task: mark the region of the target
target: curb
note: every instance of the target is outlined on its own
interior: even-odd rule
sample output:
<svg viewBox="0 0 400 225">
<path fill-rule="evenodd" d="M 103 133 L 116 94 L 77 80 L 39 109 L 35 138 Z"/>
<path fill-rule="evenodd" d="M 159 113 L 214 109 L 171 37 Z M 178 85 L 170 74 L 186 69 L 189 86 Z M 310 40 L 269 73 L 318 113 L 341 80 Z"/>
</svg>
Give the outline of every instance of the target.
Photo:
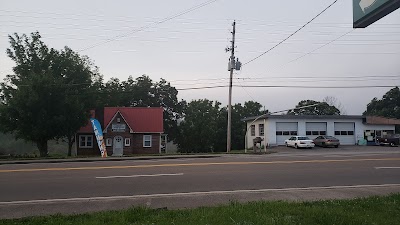
<svg viewBox="0 0 400 225">
<path fill-rule="evenodd" d="M 213 158 L 222 157 L 218 155 L 175 155 L 173 156 L 152 156 L 130 157 L 118 157 L 96 158 L 87 158 L 65 159 L 40 159 L 34 160 L 36 159 L 30 160 L 31 159 L 25 160 L 0 161 L 0 165 L 19 164 L 52 163 L 76 162 L 92 162 L 103 161 L 101 162 L 108 161 L 118 161 L 139 160 L 143 160 L 164 159 L 172 159 L 193 158 Z"/>
</svg>

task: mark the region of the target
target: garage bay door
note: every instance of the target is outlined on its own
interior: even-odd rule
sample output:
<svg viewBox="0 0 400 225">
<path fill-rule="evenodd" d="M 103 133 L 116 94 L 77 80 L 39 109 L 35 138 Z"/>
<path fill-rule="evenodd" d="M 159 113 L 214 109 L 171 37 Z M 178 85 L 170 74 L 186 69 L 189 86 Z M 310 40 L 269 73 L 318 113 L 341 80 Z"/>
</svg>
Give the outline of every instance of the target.
<svg viewBox="0 0 400 225">
<path fill-rule="evenodd" d="M 314 139 L 319 136 L 322 135 L 326 135 L 327 131 L 327 123 L 325 122 L 307 122 L 306 125 L 306 136 L 310 138 L 310 139 Z"/>
<path fill-rule="evenodd" d="M 354 131 L 355 131 L 355 124 L 351 122 L 336 122 L 334 123 L 335 137 L 339 139 L 341 144 L 346 145 L 353 145 L 356 143 Z"/>
<path fill-rule="evenodd" d="M 277 122 L 276 125 L 276 141 L 277 145 L 284 145 L 285 140 L 293 136 L 297 135 L 298 130 L 298 126 L 297 122 Z"/>
</svg>

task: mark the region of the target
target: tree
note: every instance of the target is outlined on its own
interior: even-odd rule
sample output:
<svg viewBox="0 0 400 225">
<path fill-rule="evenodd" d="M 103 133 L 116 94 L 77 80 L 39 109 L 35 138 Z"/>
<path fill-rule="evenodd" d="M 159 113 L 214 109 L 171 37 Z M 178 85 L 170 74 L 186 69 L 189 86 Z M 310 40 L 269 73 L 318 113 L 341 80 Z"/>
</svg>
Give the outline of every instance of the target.
<svg viewBox="0 0 400 225">
<path fill-rule="evenodd" d="M 14 34 L 14 37 L 9 36 L 11 47 L 7 49 L 8 56 L 14 61 L 16 65 L 13 69 L 14 75 L 8 75 L 3 83 L 1 83 L 1 100 L 3 105 L 0 109 L 0 128 L 3 132 L 7 132 L 15 134 L 16 138 L 21 138 L 36 143 L 42 157 L 48 155 L 47 141 L 52 139 L 63 137 L 68 137 L 70 142 L 74 133 L 87 122 L 89 110 L 86 99 L 86 91 L 90 89 L 92 72 L 90 62 L 87 58 L 83 58 L 67 47 L 60 51 L 48 47 L 41 40 L 40 33 L 36 32 L 30 36 Z"/>
<path fill-rule="evenodd" d="M 380 116 L 391 118 L 395 118 L 400 119 L 400 91 L 399 87 L 394 87 L 396 88 L 393 88 L 383 95 L 382 99 L 373 98 L 369 104 L 368 103 L 367 108 L 363 115 L 367 115 Z M 396 130 L 399 131 L 400 127 L 396 125 Z"/>
<path fill-rule="evenodd" d="M 211 101 L 206 99 L 192 101 L 186 105 L 184 120 L 180 123 L 179 128 L 180 133 L 179 134 L 177 141 L 180 152 L 210 152 L 214 151 L 217 126 L 217 120 L 220 110 L 220 103 Z"/>
<path fill-rule="evenodd" d="M 335 106 L 340 112 L 341 116 L 342 115 L 348 114 L 347 113 L 344 106 L 342 104 L 336 97 L 332 96 L 326 96 L 323 100 L 324 103 L 325 101 L 328 105 L 333 106 Z"/>
<path fill-rule="evenodd" d="M 335 107 L 330 105 L 325 102 L 320 102 L 312 100 L 302 100 L 296 105 L 296 109 L 290 110 L 289 110 L 287 114 L 290 115 L 340 115 L 340 110 Z M 309 105 L 314 105 L 316 106 L 311 106 Z M 311 107 L 305 107 L 307 106 Z"/>
</svg>

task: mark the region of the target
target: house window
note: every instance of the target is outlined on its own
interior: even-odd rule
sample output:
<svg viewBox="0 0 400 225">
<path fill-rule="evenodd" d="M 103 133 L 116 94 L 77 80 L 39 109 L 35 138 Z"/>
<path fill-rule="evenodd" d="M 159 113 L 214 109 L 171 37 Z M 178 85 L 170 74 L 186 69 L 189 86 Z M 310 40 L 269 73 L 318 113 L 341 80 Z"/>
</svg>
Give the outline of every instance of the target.
<svg viewBox="0 0 400 225">
<path fill-rule="evenodd" d="M 143 147 L 152 147 L 152 135 L 144 135 L 143 138 Z"/>
<path fill-rule="evenodd" d="M 259 124 L 259 134 L 260 136 L 264 136 L 264 124 Z"/>
<path fill-rule="evenodd" d="M 125 138 L 125 146 L 130 146 L 131 144 L 131 139 L 129 138 Z"/>
<path fill-rule="evenodd" d="M 117 118 L 117 123 L 120 123 L 120 118 Z"/>
<path fill-rule="evenodd" d="M 264 124 L 259 124 L 258 127 L 258 133 L 261 135 L 259 136 L 264 136 Z"/>
<path fill-rule="evenodd" d="M 251 125 L 251 136 L 255 136 L 255 125 Z"/>
<path fill-rule="evenodd" d="M 107 138 L 106 141 L 106 146 L 112 146 L 112 139 L 111 138 Z"/>
<path fill-rule="evenodd" d="M 91 135 L 80 135 L 79 138 L 79 147 L 82 148 L 92 148 L 93 146 L 93 136 Z"/>
</svg>

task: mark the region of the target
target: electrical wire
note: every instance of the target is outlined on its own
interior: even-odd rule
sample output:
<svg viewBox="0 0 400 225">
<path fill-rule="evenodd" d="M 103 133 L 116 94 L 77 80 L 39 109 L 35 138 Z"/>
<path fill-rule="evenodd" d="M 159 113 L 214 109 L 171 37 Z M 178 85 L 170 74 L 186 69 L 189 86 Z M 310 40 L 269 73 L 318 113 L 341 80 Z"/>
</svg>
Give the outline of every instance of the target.
<svg viewBox="0 0 400 225">
<path fill-rule="evenodd" d="M 143 26 L 137 29 L 131 31 L 127 33 L 115 36 L 114 37 L 90 46 L 82 49 L 77 52 L 80 52 L 85 51 L 96 47 L 105 44 L 116 40 L 122 38 L 126 37 L 130 35 L 138 32 L 143 31 L 156 25 L 158 25 L 166 22 L 186 14 L 211 4 L 219 0 L 211 0 L 202 3 L 196 6 L 190 8 L 172 16 L 168 17 L 165 18 L 149 25 Z"/>
<path fill-rule="evenodd" d="M 244 65 L 246 65 L 256 60 L 274 49 L 283 43 L 291 37 L 293 36 L 309 24 L 318 17 L 335 4 L 338 0 L 336 0 L 332 3 L 322 11 L 319 13 L 309 21 L 302 26 L 297 30 L 284 39 L 274 46 L 268 50 L 264 52 L 256 57 L 250 60 L 243 64 Z"/>
</svg>

